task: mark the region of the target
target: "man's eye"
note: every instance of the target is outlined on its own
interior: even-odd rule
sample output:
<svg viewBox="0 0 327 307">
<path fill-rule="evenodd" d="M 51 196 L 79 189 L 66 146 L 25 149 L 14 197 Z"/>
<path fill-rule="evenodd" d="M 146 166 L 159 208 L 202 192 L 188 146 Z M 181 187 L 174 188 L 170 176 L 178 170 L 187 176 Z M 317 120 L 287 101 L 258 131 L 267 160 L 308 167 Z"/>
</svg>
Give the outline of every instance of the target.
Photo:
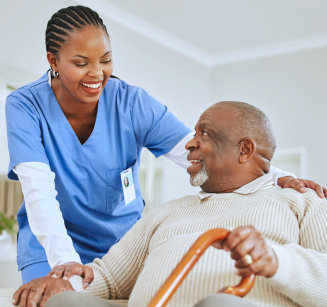
<svg viewBox="0 0 327 307">
<path fill-rule="evenodd" d="M 202 130 L 202 134 L 203 136 L 207 136 L 209 134 L 204 130 Z"/>
</svg>

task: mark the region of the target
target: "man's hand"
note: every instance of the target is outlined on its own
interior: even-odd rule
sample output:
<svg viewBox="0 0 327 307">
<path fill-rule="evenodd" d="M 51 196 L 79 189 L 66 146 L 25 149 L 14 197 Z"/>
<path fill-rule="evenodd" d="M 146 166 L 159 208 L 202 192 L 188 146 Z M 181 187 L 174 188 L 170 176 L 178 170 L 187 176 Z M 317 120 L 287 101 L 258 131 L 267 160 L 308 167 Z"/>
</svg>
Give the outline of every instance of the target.
<svg viewBox="0 0 327 307">
<path fill-rule="evenodd" d="M 214 243 L 213 246 L 219 249 L 224 249 L 231 252 L 231 257 L 236 261 L 235 266 L 238 270 L 238 275 L 245 277 L 251 274 L 262 275 L 260 276 L 270 277 L 274 276 L 278 267 L 278 259 L 273 249 L 268 244 L 262 235 L 252 226 L 241 226 L 243 227 L 238 227 L 233 230 L 224 241 Z"/>
<path fill-rule="evenodd" d="M 13 304 L 22 307 L 34 307 L 38 306 L 43 307 L 49 298 L 55 294 L 66 291 L 70 290 L 74 290 L 71 285 L 69 281 L 61 279 L 53 278 L 47 276 L 41 278 L 35 279 L 26 284 L 21 286 L 14 294 L 13 299 Z"/>
<path fill-rule="evenodd" d="M 327 199 L 327 189 L 314 182 L 310 180 L 301 179 L 292 177 L 291 176 L 287 176 L 278 179 L 278 185 L 283 188 L 292 188 L 296 190 L 301 193 L 305 193 L 306 192 L 306 188 L 311 188 L 309 189 L 315 190 L 319 197 L 322 198 L 326 197 Z"/>
<path fill-rule="evenodd" d="M 83 288 L 86 289 L 93 280 L 94 276 L 92 268 L 89 267 L 75 262 L 70 262 L 62 265 L 55 266 L 48 274 L 47 276 L 57 278 L 62 278 L 67 280 L 73 275 L 78 275 L 82 277 L 84 277 L 83 282 Z"/>
</svg>

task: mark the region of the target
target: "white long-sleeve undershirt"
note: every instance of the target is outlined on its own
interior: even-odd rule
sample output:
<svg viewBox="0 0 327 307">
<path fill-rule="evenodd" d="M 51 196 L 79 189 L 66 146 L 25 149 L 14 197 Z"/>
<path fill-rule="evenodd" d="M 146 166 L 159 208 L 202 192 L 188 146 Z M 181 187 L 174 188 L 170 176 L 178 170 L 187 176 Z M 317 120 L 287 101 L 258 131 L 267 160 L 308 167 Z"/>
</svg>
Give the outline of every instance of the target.
<svg viewBox="0 0 327 307">
<path fill-rule="evenodd" d="M 48 164 L 40 162 L 25 162 L 15 166 L 13 170 L 17 175 L 21 184 L 25 202 L 26 210 L 31 230 L 39 242 L 45 250 L 50 267 L 70 262 L 76 262 L 81 263 L 81 259 L 75 250 L 71 239 L 67 233 L 61 211 L 60 210 L 60 205 L 56 198 L 57 193 L 54 180 L 55 174 L 50 168 Z M 190 165 L 186 159 L 188 152 L 185 148 L 185 144 L 193 137 L 193 131 L 186 136 L 168 153 L 163 155 L 185 169 Z M 286 176 L 296 176 L 271 166 L 270 172 L 274 175 L 276 185 L 278 178 Z"/>
<path fill-rule="evenodd" d="M 56 175 L 51 170 L 48 164 L 39 162 L 29 162 L 27 163 L 21 163 L 15 166 L 13 170 L 17 175 L 21 184 L 24 197 L 26 210 L 30 227 L 32 232 L 45 250 L 49 264 L 51 268 L 58 265 L 69 262 L 76 262 L 81 263 L 80 257 L 75 250 L 71 239 L 66 230 L 59 203 L 56 198 L 57 194 L 54 181 Z"/>
</svg>

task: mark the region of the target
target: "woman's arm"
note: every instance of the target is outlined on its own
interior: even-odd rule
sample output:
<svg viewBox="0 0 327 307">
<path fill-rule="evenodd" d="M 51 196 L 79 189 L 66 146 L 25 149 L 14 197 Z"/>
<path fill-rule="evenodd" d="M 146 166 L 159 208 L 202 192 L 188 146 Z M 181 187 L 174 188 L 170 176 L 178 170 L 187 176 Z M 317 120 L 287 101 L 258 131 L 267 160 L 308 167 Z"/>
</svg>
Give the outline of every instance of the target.
<svg viewBox="0 0 327 307">
<path fill-rule="evenodd" d="M 56 198 L 57 193 L 54 182 L 55 174 L 50 169 L 48 164 L 40 162 L 27 162 L 16 165 L 13 170 L 17 175 L 21 184 L 24 197 L 27 214 L 30 226 L 32 232 L 45 250 L 50 267 L 70 262 L 74 262 L 81 263 L 80 257 L 75 250 L 71 239 L 67 233 L 62 215 L 60 210 L 60 206 Z"/>
<path fill-rule="evenodd" d="M 194 131 L 192 131 L 183 138 L 171 151 L 163 155 L 164 156 L 175 163 L 182 167 L 182 168 L 187 169 L 190 165 L 190 164 L 187 160 L 187 156 L 189 152 L 185 148 L 186 143 L 192 139 L 194 134 Z"/>
</svg>

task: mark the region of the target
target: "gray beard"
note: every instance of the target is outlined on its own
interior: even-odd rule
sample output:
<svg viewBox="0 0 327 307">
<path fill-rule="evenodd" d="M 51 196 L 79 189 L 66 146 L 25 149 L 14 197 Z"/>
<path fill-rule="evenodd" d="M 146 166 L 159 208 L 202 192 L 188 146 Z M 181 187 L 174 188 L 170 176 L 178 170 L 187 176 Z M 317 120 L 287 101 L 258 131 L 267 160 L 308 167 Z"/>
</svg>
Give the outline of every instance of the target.
<svg viewBox="0 0 327 307">
<path fill-rule="evenodd" d="M 203 185 L 209 178 L 207 172 L 206 168 L 204 163 L 202 163 L 202 167 L 200 172 L 198 172 L 195 176 L 190 178 L 190 184 L 195 187 Z"/>
</svg>

